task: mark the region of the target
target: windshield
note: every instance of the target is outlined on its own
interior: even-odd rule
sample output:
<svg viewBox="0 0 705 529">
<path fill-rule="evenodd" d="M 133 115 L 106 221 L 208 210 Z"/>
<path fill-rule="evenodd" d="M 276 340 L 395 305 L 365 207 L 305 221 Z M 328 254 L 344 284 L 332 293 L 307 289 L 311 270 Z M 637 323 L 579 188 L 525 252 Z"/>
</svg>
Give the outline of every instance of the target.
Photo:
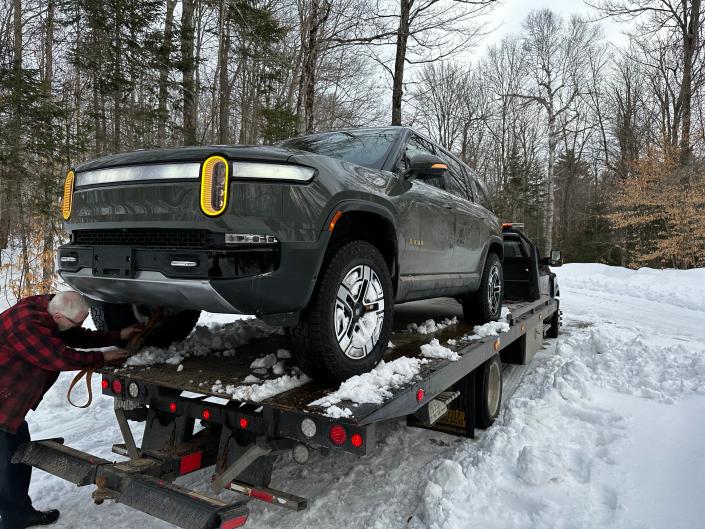
<svg viewBox="0 0 705 529">
<path fill-rule="evenodd" d="M 400 133 L 400 129 L 362 129 L 364 130 L 344 131 L 318 134 L 286 140 L 277 144 L 283 147 L 302 150 L 336 158 L 349 162 L 375 169 L 381 169 L 389 151 Z"/>
</svg>

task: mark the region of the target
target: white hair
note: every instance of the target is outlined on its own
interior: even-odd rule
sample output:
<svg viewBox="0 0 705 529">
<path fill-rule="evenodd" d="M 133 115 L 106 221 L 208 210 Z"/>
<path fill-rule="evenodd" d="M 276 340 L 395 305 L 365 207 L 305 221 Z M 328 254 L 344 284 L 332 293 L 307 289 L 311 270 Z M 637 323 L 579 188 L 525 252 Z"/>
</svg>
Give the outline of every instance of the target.
<svg viewBox="0 0 705 529">
<path fill-rule="evenodd" d="M 72 320 L 77 321 L 83 320 L 87 315 L 89 311 L 89 305 L 85 298 L 77 292 L 71 291 L 63 291 L 57 293 L 50 301 L 48 305 L 48 312 L 53 315 L 58 313 L 63 315 Z"/>
</svg>

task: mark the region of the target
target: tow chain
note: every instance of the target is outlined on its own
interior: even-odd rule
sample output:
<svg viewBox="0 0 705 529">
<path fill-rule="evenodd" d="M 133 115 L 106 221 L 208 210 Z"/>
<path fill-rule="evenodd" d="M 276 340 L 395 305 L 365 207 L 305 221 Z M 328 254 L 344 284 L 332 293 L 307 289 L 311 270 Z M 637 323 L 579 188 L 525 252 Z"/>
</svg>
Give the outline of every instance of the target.
<svg viewBox="0 0 705 529">
<path fill-rule="evenodd" d="M 93 397 L 91 380 L 95 369 L 85 369 L 78 372 L 74 377 L 69 386 L 67 393 L 67 400 L 74 407 L 82 409 L 89 407 L 92 402 Z M 147 338 L 154 330 L 158 326 L 162 319 L 163 312 L 161 307 L 156 307 L 151 314 L 147 323 L 142 331 L 130 339 L 125 347 L 129 357 L 137 353 L 144 345 Z M 82 405 L 77 405 L 72 401 L 71 396 L 73 390 L 84 376 L 88 395 L 87 401 Z"/>
</svg>

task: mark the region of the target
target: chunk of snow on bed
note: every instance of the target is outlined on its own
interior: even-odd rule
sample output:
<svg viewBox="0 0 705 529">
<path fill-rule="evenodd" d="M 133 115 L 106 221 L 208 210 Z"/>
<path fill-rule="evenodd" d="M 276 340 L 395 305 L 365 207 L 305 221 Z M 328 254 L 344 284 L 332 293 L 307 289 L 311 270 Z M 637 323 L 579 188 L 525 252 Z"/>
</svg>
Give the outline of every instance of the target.
<svg viewBox="0 0 705 529">
<path fill-rule="evenodd" d="M 251 384 L 252 383 L 258 383 L 262 380 L 260 378 L 254 375 L 251 374 L 247 376 L 243 381 L 245 383 Z"/>
<path fill-rule="evenodd" d="M 184 367 L 183 364 L 179 364 L 177 368 L 177 372 L 179 372 L 183 371 Z"/>
<path fill-rule="evenodd" d="M 460 356 L 454 351 L 440 344 L 438 339 L 434 338 L 430 343 L 422 345 L 420 349 L 423 356 L 429 358 L 435 358 L 446 359 L 452 361 L 456 361 L 460 359 Z"/>
<path fill-rule="evenodd" d="M 250 365 L 250 369 L 259 369 L 257 368 L 265 369 L 269 369 L 277 363 L 277 355 L 273 353 L 263 356 L 253 361 Z"/>
<path fill-rule="evenodd" d="M 278 359 L 287 359 L 291 358 L 291 354 L 289 350 L 285 349 L 278 349 L 276 354 Z"/>
<path fill-rule="evenodd" d="M 304 375 L 293 376 L 291 375 L 284 375 L 275 379 L 267 380 L 260 384 L 244 385 L 237 386 L 233 385 L 219 386 L 213 386 L 213 391 L 219 393 L 226 393 L 230 395 L 233 400 L 238 400 L 254 402 L 258 402 L 303 385 L 311 380 L 308 376 Z"/>
<path fill-rule="evenodd" d="M 429 361 L 424 359 L 402 357 L 389 362 L 382 361 L 377 367 L 366 373 L 352 377 L 342 383 L 339 389 L 322 398 L 309 403 L 309 406 L 319 406 L 327 408 L 343 401 L 349 401 L 360 404 L 370 403 L 375 404 L 380 404 L 387 398 L 392 396 L 391 390 L 405 386 L 417 377 L 422 365 Z"/>
<path fill-rule="evenodd" d="M 342 418 L 347 418 L 352 416 L 352 411 L 348 408 L 342 408 L 335 405 L 332 405 L 326 409 L 326 416 L 337 419 Z"/>
<path fill-rule="evenodd" d="M 125 362 L 125 366 L 147 366 L 155 364 L 169 364 L 178 366 L 187 357 L 200 357 L 213 355 L 230 356 L 236 354 L 236 349 L 254 339 L 262 338 L 283 333 L 281 328 L 268 326 L 260 320 L 251 319 L 249 320 L 240 320 L 224 325 L 214 325 L 210 327 L 198 326 L 185 340 L 173 343 L 166 348 L 147 347 L 137 354 L 132 356 Z"/>
<path fill-rule="evenodd" d="M 433 319 L 429 319 L 420 324 L 412 323 L 407 326 L 407 330 L 421 334 L 430 334 L 441 330 L 453 325 L 457 325 L 458 321 L 456 316 L 451 319 L 446 318 L 442 322 L 436 323 Z"/>
<path fill-rule="evenodd" d="M 500 333 L 509 331 L 510 327 L 506 321 L 492 321 L 494 322 L 489 322 L 482 325 L 475 326 L 473 329 L 473 334 L 470 336 L 475 339 L 481 339 L 490 336 L 496 336 Z"/>
<path fill-rule="evenodd" d="M 282 359 L 272 366 L 272 370 L 275 375 L 283 375 L 285 371 L 284 366 L 284 362 Z"/>
</svg>

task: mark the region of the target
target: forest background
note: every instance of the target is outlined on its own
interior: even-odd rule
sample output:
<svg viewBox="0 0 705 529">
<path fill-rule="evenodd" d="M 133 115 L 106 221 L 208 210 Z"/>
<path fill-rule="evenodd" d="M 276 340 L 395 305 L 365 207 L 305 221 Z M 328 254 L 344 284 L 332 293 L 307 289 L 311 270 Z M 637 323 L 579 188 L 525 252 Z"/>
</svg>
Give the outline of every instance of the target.
<svg viewBox="0 0 705 529">
<path fill-rule="evenodd" d="M 461 156 L 488 186 L 496 212 L 503 221 L 521 222 L 544 251 L 560 247 L 566 261 L 601 262 L 615 265 L 689 268 L 705 266 L 705 80 L 701 0 L 593 0 L 581 16 L 563 17 L 547 8 L 530 11 L 517 32 L 495 40 L 497 0 L 0 0 L 0 272 L 0 288 L 6 297 L 49 291 L 56 285 L 54 248 L 66 239 L 58 208 L 67 169 L 82 161 L 107 154 L 138 149 L 197 144 L 264 144 L 300 134 L 371 125 L 409 125 Z M 626 36 L 617 44 L 604 38 L 603 24 L 620 24 Z"/>
</svg>

